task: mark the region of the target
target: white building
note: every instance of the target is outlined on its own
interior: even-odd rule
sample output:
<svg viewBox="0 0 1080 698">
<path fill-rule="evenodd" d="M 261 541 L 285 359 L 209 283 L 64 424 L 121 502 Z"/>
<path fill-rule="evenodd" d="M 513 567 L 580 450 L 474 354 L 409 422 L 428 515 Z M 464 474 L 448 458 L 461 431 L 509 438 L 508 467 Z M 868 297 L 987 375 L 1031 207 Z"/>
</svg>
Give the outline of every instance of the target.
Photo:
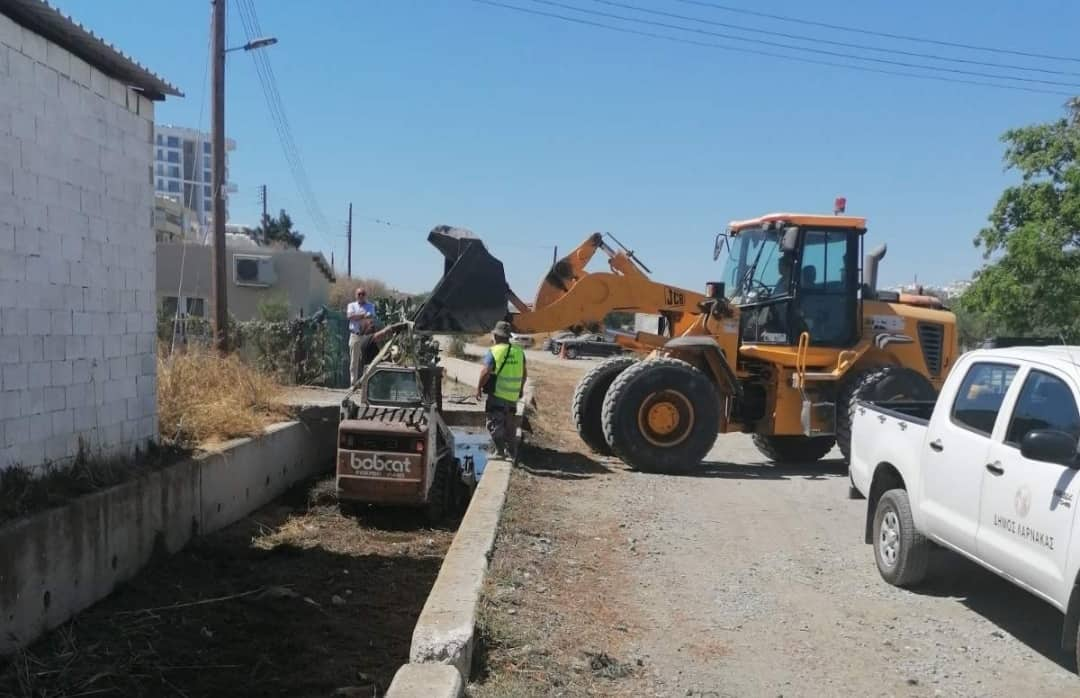
<svg viewBox="0 0 1080 698">
<path fill-rule="evenodd" d="M 152 185 L 154 102 L 181 93 L 168 83 L 41 0 L 4 0 L 0 5 L 0 470 L 16 462 L 31 467 L 70 460 L 82 447 L 93 452 L 130 452 L 157 438 L 156 380 L 155 241 L 151 226 L 154 197 Z"/>
<path fill-rule="evenodd" d="M 202 226 L 208 227 L 212 224 L 213 210 L 212 183 L 212 142 L 209 134 L 191 128 L 156 124 L 154 131 L 154 193 L 174 199 L 184 207 L 195 211 Z M 226 139 L 226 182 L 228 182 L 228 153 L 236 148 L 235 140 Z M 236 192 L 235 184 L 227 183 L 226 192 Z M 228 220 L 228 199 L 226 195 L 226 220 Z"/>
</svg>

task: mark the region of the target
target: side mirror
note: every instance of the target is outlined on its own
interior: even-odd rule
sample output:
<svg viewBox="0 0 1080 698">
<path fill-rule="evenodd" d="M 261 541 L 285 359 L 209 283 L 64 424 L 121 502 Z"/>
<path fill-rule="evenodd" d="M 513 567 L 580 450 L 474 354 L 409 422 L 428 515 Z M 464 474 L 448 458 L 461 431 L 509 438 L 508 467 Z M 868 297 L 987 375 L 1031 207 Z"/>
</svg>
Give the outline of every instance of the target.
<svg viewBox="0 0 1080 698">
<path fill-rule="evenodd" d="M 1077 454 L 1078 442 L 1076 438 L 1064 432 L 1056 430 L 1034 430 L 1027 433 L 1021 441 L 1021 454 L 1027 459 L 1058 464 L 1076 468 L 1080 466 L 1077 461 Z"/>
<path fill-rule="evenodd" d="M 724 232 L 720 232 L 716 236 L 714 243 L 713 260 L 716 261 L 724 250 L 728 249 L 729 245 L 728 237 Z"/>
<path fill-rule="evenodd" d="M 795 251 L 797 248 L 799 228 L 793 226 L 785 228 L 780 243 L 782 251 L 790 253 Z"/>
</svg>

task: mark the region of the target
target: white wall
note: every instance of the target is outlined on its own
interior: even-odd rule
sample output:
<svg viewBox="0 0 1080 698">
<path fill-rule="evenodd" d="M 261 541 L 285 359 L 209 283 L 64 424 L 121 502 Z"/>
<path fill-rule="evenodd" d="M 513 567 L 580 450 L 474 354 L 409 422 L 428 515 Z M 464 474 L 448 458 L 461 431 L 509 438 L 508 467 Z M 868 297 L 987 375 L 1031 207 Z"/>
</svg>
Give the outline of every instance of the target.
<svg viewBox="0 0 1080 698">
<path fill-rule="evenodd" d="M 154 237 L 151 225 L 153 201 L 151 175 L 153 103 L 68 52 L 0 16 L 0 470 L 15 461 L 29 466 L 67 459 L 76 454 L 80 436 L 92 449 L 129 450 L 157 436 L 156 407 Z"/>
</svg>

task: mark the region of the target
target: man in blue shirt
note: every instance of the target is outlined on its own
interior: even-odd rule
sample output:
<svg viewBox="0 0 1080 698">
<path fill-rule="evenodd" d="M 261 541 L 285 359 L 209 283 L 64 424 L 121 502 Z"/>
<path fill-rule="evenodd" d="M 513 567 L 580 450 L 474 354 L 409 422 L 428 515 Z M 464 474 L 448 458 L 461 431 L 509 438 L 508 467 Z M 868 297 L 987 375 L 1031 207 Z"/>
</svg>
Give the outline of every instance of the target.
<svg viewBox="0 0 1080 698">
<path fill-rule="evenodd" d="M 368 301 L 365 288 L 357 288 L 355 294 L 356 300 L 348 304 L 347 313 L 350 335 L 349 339 L 350 369 L 350 384 L 354 385 L 363 374 L 364 365 L 376 331 L 378 322 L 374 305 Z"/>
</svg>

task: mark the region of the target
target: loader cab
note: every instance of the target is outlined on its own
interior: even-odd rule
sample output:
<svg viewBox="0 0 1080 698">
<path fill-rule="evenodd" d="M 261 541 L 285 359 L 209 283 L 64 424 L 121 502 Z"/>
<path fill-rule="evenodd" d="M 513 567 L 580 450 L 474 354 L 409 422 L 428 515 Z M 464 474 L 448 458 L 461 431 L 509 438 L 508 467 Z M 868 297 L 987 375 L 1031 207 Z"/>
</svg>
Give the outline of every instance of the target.
<svg viewBox="0 0 1080 698">
<path fill-rule="evenodd" d="M 809 332 L 813 346 L 844 348 L 857 344 L 859 336 L 859 262 L 865 223 L 863 219 L 840 216 L 800 216 L 788 214 L 775 214 L 748 221 L 731 223 L 729 253 L 723 277 L 728 300 L 741 308 L 740 341 L 745 344 L 796 345 L 802 332 Z"/>
</svg>

